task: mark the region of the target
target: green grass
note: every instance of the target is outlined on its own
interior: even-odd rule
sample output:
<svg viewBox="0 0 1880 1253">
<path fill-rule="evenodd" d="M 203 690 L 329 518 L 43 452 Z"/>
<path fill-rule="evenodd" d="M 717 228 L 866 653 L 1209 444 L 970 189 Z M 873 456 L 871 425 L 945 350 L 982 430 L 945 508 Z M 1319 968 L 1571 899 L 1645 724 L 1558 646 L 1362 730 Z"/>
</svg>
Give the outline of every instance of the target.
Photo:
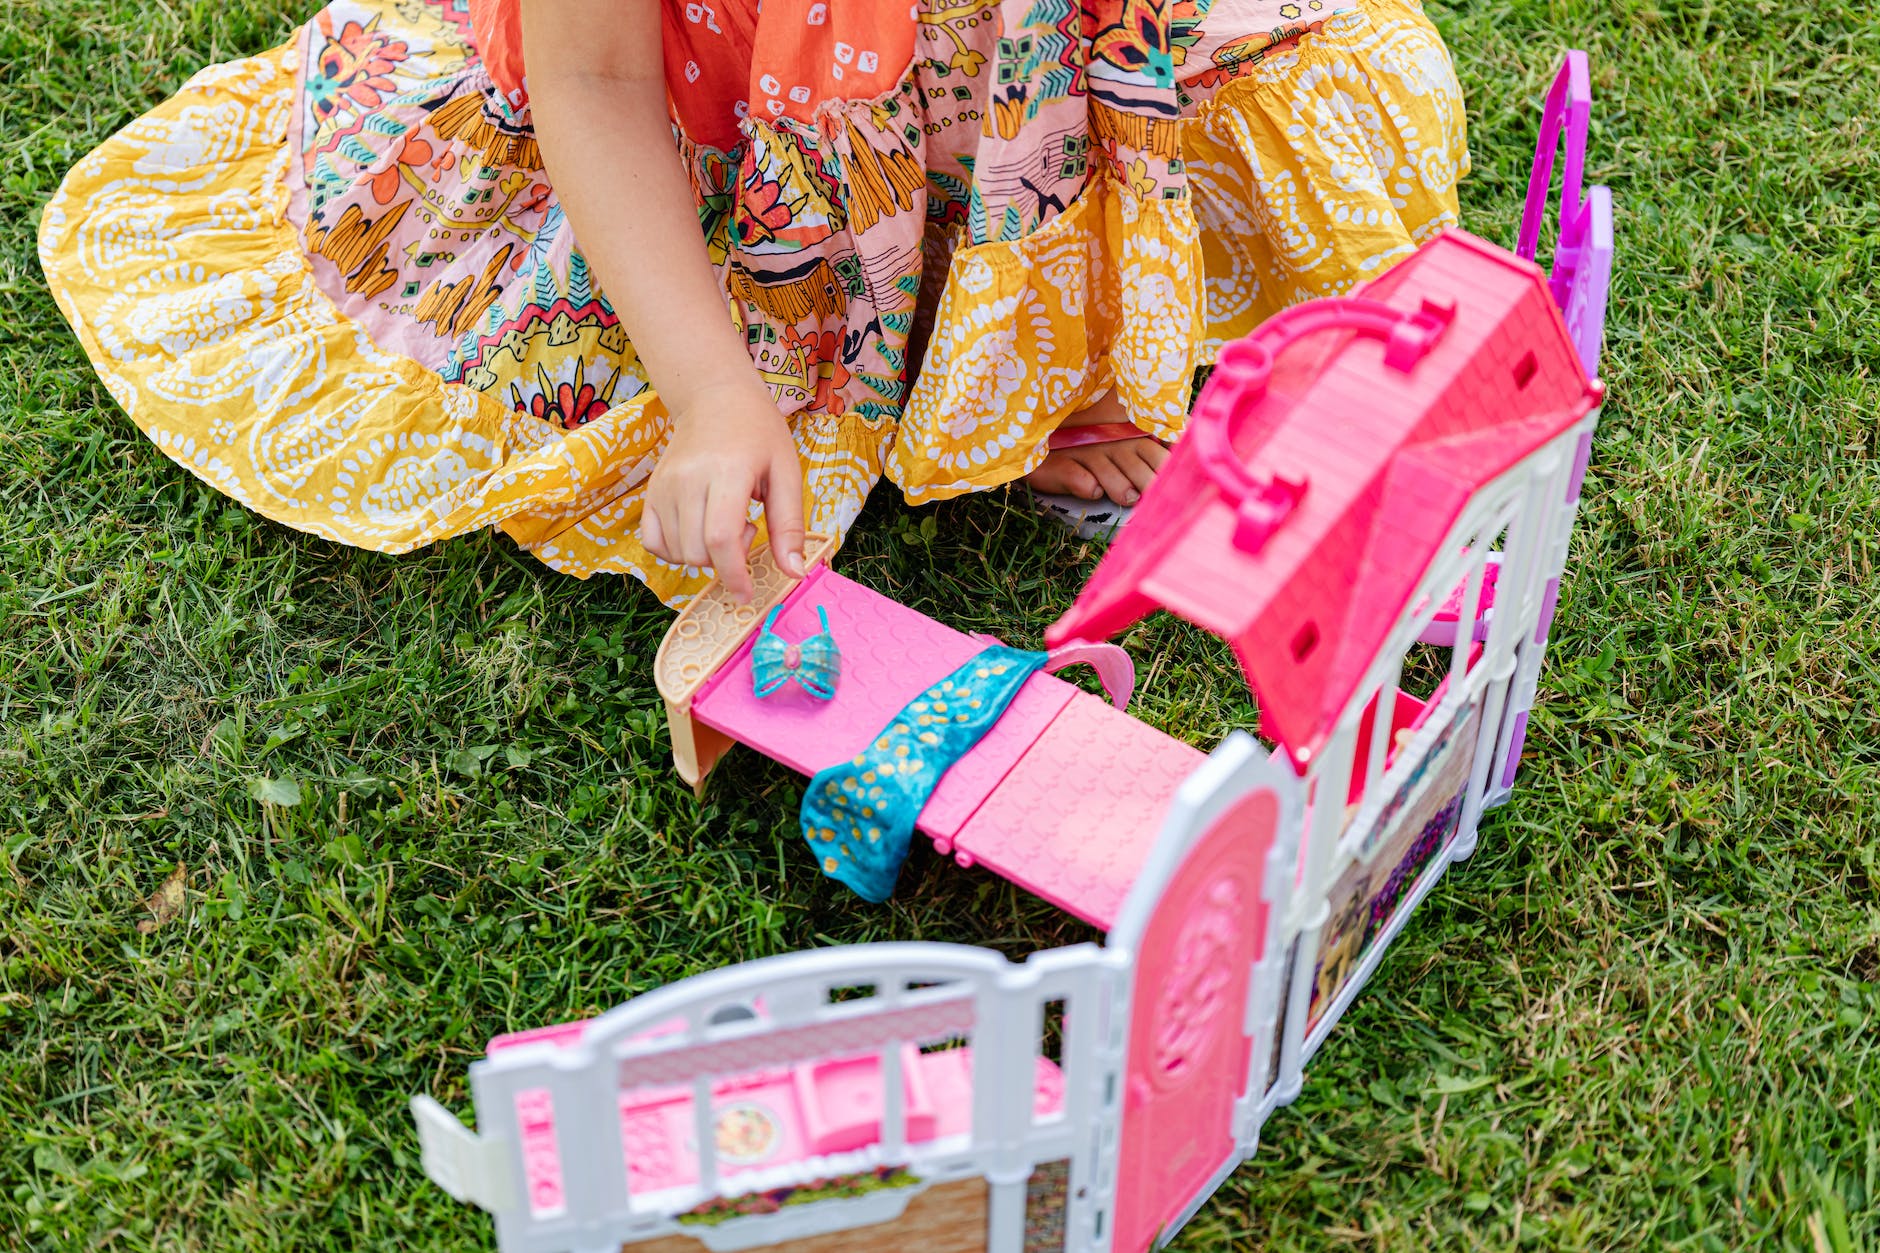
<svg viewBox="0 0 1880 1253">
<path fill-rule="evenodd" d="M 698 806 L 671 772 L 648 660 L 668 615 L 633 584 L 559 578 L 488 534 L 401 559 L 349 551 L 263 523 L 167 463 L 108 401 L 41 286 L 32 243 L 39 208 L 69 164 L 204 63 L 269 47 L 301 8 L 275 0 L 0 0 L 0 843 L 0 1248 L 487 1248 L 489 1223 L 421 1179 L 404 1099 L 425 1090 L 466 1112 L 465 1068 L 490 1033 L 586 1014 L 688 973 L 813 945 L 896 937 L 982 942 L 1016 954 L 1085 934 L 997 881 L 916 857 L 893 903 L 869 908 L 818 876 L 793 827 L 797 784 L 783 769 L 740 756 Z M 1510 241 L 1541 92 L 1561 47 L 1588 46 L 1596 75 L 1595 173 L 1618 197 L 1620 249 L 1607 372 L 1612 391 L 1520 795 L 1488 820 L 1479 853 L 1438 890 L 1245 1167 L 1177 1242 L 1180 1250 L 1367 1248 L 1855 1249 L 1880 1241 L 1880 975 L 1877 456 L 1880 18 L 1852 0 L 1483 0 L 1442 14 L 1469 91 L 1476 170 L 1465 191 L 1470 226 Z M 1034 641 L 1091 567 L 1093 556 L 995 496 L 939 508 L 931 535 L 884 493 L 865 514 L 843 568 L 952 624 Z M 1223 648 L 1164 619 L 1133 632 L 1146 718 L 1204 747 L 1250 714 Z M 148 933 L 136 926 L 177 865 L 187 867 L 183 909 Z M 266 779 L 298 781 L 301 803 L 268 815 L 250 790 Z"/>
</svg>

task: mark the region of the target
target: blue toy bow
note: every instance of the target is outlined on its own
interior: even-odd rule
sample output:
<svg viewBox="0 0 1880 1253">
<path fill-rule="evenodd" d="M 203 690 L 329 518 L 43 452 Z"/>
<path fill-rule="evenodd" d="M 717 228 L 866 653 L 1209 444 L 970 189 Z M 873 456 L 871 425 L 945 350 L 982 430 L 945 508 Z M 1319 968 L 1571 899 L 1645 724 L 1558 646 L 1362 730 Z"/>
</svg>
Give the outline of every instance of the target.
<svg viewBox="0 0 1880 1253">
<path fill-rule="evenodd" d="M 759 698 L 768 697 L 792 681 L 812 697 L 826 701 L 834 697 L 839 676 L 840 651 L 830 631 L 826 610 L 819 604 L 817 611 L 822 627 L 820 632 L 798 643 L 786 642 L 774 633 L 774 624 L 783 606 L 779 605 L 772 610 L 752 651 L 752 674 L 754 695 Z"/>
</svg>

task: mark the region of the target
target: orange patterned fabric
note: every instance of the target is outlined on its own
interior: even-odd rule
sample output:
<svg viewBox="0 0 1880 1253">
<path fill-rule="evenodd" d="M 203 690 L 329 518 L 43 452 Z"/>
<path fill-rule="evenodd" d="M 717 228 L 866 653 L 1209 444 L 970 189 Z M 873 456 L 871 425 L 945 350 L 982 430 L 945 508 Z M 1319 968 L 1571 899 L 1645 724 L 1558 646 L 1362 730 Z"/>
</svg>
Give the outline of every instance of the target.
<svg viewBox="0 0 1880 1253">
<path fill-rule="evenodd" d="M 1166 440 L 1180 435 L 1194 371 L 1218 346 L 1289 302 L 1347 290 L 1456 220 L 1455 182 L 1468 166 L 1460 93 L 1443 43 L 1414 0 L 1367 0 L 1333 13 L 1319 0 L 800 0 L 664 0 L 664 47 L 678 148 L 729 311 L 797 440 L 810 526 L 840 536 L 884 475 L 916 503 L 1002 485 L 1038 466 L 1062 420 L 1113 388 L 1138 428 Z M 213 485 L 274 519 L 334 539 L 392 552 L 495 524 L 557 570 L 635 575 L 675 604 L 700 586 L 705 573 L 657 561 L 637 540 L 643 492 L 668 438 L 668 417 L 568 226 L 531 129 L 514 0 L 334 0 L 278 51 L 210 69 L 78 164 L 41 218 L 41 259 L 53 291 L 116 399 L 163 450 Z"/>
</svg>

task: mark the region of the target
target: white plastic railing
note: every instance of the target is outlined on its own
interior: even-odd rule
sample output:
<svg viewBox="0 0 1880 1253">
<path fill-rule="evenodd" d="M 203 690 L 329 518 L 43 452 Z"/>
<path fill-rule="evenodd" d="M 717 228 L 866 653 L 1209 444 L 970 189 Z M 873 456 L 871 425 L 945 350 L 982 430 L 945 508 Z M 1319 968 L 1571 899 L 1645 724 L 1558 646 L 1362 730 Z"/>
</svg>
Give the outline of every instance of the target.
<svg viewBox="0 0 1880 1253">
<path fill-rule="evenodd" d="M 635 999 L 590 1023 L 573 1043 L 524 1044 L 503 1051 L 471 1067 L 480 1134 L 473 1134 L 427 1097 L 415 1101 L 428 1174 L 454 1195 L 494 1211 L 504 1253 L 593 1248 L 680 1231 L 677 1216 L 712 1199 L 880 1166 L 905 1167 L 926 1182 L 982 1175 L 993 1184 L 993 1222 L 1022 1243 L 1023 1182 L 1040 1162 L 1068 1159 L 1082 1176 L 1080 1129 L 1088 1125 L 1097 1075 L 1098 1034 L 1117 973 L 1102 950 L 1088 944 L 1053 950 L 1018 965 L 987 949 L 916 943 L 868 945 L 795 953 L 700 975 Z M 876 1143 L 838 1158 L 812 1156 L 771 1170 L 723 1178 L 715 1159 L 718 1080 L 872 1052 L 881 1059 L 882 1107 Z M 689 1087 L 694 1121 L 687 1164 L 696 1163 L 696 1183 L 636 1195 L 619 1113 L 624 1092 Z M 971 1044 L 972 1114 L 968 1133 L 910 1143 L 902 1051 L 942 1041 Z M 1063 1007 L 1063 1104 L 1056 1114 L 1039 1116 L 1035 1096 L 1045 1008 L 1054 1001 Z M 866 1206 L 820 1206 L 832 1227 L 882 1219 Z M 809 1214 L 788 1211 L 789 1236 L 802 1236 Z M 882 1205 L 904 1205 L 906 1197 L 883 1194 Z M 838 989 L 854 990 L 854 999 L 831 999 Z"/>
</svg>

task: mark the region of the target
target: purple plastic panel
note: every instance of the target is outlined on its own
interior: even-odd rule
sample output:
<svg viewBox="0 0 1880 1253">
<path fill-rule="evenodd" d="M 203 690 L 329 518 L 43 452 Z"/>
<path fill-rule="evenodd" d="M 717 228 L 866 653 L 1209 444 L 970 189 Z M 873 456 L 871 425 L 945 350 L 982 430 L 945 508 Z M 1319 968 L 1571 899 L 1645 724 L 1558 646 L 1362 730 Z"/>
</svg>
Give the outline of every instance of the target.
<svg viewBox="0 0 1880 1253">
<path fill-rule="evenodd" d="M 1569 504 L 1579 500 L 1590 458 L 1592 443 L 1592 432 L 1589 428 L 1581 437 L 1576 448 L 1575 457 L 1566 498 Z"/>
<path fill-rule="evenodd" d="M 1529 717 L 1528 711 L 1522 711 L 1517 716 L 1513 725 L 1500 786 L 1504 788 L 1511 788 L 1515 781 L 1520 763 Z"/>
<path fill-rule="evenodd" d="M 1548 638 L 1556 609 L 1560 587 L 1560 579 L 1555 577 L 1549 579 L 1546 586 L 1534 638 L 1535 645 L 1544 645 Z"/>
<path fill-rule="evenodd" d="M 1578 251 L 1570 265 L 1568 292 L 1563 314 L 1589 376 L 1596 376 L 1601 353 L 1613 255 L 1612 201 L 1609 189 L 1602 186 L 1589 189 L 1584 212 L 1574 232 L 1573 244 Z M 1562 268 L 1557 258 L 1556 269 Z"/>
<path fill-rule="evenodd" d="M 1515 252 L 1525 259 L 1536 260 L 1543 217 L 1557 153 L 1564 134 L 1567 155 L 1562 170 L 1561 217 L 1577 216 L 1581 210 L 1585 146 L 1591 107 L 1590 71 L 1586 52 L 1573 49 L 1567 53 L 1546 98 L 1527 193 L 1522 225 Z M 1556 301 L 1564 304 L 1564 286 L 1555 286 Z"/>
<path fill-rule="evenodd" d="M 1613 246 L 1610 190 L 1600 186 L 1583 191 L 1586 140 L 1591 110 L 1590 72 L 1584 51 L 1568 51 L 1551 87 L 1545 103 L 1516 252 L 1526 259 L 1537 260 L 1539 239 L 1557 153 L 1564 140 L 1556 243 L 1549 284 L 1589 377 L 1597 375 L 1609 289 Z"/>
</svg>

